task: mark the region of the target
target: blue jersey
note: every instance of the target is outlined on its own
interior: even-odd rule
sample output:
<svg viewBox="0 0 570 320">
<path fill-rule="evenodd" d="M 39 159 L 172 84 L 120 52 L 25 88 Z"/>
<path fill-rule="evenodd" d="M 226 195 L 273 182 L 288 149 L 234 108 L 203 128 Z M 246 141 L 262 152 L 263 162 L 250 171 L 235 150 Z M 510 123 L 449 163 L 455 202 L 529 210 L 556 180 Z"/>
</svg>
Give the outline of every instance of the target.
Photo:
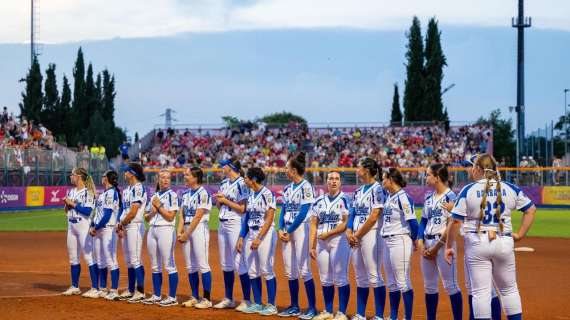
<svg viewBox="0 0 570 320">
<path fill-rule="evenodd" d="M 103 218 L 105 209 L 113 210 L 111 216 L 106 225 L 111 226 L 115 226 L 120 207 L 119 200 L 119 195 L 117 191 L 113 188 L 109 188 L 99 195 L 95 207 L 95 214 L 93 218 L 93 223 L 96 225 L 100 223 Z"/>
<path fill-rule="evenodd" d="M 447 189 L 443 194 L 439 195 L 434 192 L 430 193 L 426 198 L 424 204 L 424 208 L 422 212 L 422 218 L 427 218 L 427 223 L 425 229 L 425 235 L 430 235 L 443 234 L 446 228 L 448 219 L 451 215 L 449 211 L 446 210 L 444 205 L 449 202 L 454 202 L 457 196 L 451 189 Z"/>
<path fill-rule="evenodd" d="M 233 181 L 226 179 L 223 180 L 220 187 L 220 192 L 230 201 L 238 203 L 247 200 L 249 195 L 249 190 L 246 185 L 243 178 L 240 176 Z M 242 220 L 242 215 L 238 213 L 226 205 L 222 205 L 220 208 L 219 219 L 228 220 Z"/>
<path fill-rule="evenodd" d="M 283 194 L 283 202 L 286 207 L 286 212 L 282 212 L 281 214 L 284 215 L 284 221 L 286 225 L 292 224 L 299 213 L 302 205 L 311 204 L 315 201 L 314 196 L 314 190 L 312 185 L 306 180 L 302 180 L 300 183 L 296 184 L 292 183 L 285 187 Z M 303 222 L 306 222 L 308 218 L 308 214 L 307 216 Z"/>
<path fill-rule="evenodd" d="M 206 211 L 202 217 L 201 222 L 205 222 L 209 221 L 209 212 L 212 206 L 212 201 L 210 196 L 207 190 L 201 185 L 199 188 L 195 190 L 189 189 L 182 194 L 181 205 L 183 212 L 184 223 L 187 224 L 191 222 L 194 218 L 198 209 L 203 209 Z"/>
<path fill-rule="evenodd" d="M 328 194 L 318 197 L 311 208 L 310 215 L 317 218 L 318 223 L 317 226 L 317 234 L 319 235 L 332 230 L 342 223 L 344 217 L 349 214 L 350 202 L 347 195 L 341 192 L 333 198 Z"/>
<path fill-rule="evenodd" d="M 260 228 L 264 225 L 266 217 L 267 211 L 270 209 L 276 209 L 276 202 L 275 197 L 271 191 L 264 186 L 259 192 L 255 192 L 251 193 L 247 201 L 246 212 L 247 210 L 247 224 L 250 229 L 255 228 Z"/>
<path fill-rule="evenodd" d="M 403 234 L 411 234 L 408 220 L 416 219 L 413 200 L 409 196 L 403 188 L 397 192 L 393 194 L 388 194 L 384 206 L 384 210 L 382 216 L 382 224 L 381 235 L 383 236 Z"/>
<path fill-rule="evenodd" d="M 356 190 L 354 195 L 352 204 L 354 212 L 353 230 L 356 231 L 367 221 L 371 214 L 372 210 L 382 208 L 384 207 L 385 192 L 381 185 L 377 182 L 370 185 L 363 185 Z M 371 228 L 373 229 L 378 227 L 378 223 Z"/>
</svg>

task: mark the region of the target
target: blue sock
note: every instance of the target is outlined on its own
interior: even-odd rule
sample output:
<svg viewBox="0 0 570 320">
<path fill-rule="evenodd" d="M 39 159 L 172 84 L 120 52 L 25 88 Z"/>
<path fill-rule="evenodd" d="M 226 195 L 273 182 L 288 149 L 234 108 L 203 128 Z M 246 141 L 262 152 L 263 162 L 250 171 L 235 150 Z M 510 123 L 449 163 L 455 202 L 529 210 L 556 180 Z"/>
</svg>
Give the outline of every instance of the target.
<svg viewBox="0 0 570 320">
<path fill-rule="evenodd" d="M 473 307 L 473 297 L 472 295 L 468 295 L 469 313 L 469 320 L 475 320 L 474 316 Z"/>
<path fill-rule="evenodd" d="M 134 270 L 136 278 L 137 290 L 142 293 L 144 293 L 144 282 L 145 274 L 144 267 L 141 265 L 135 269 Z M 134 282 L 133 284 L 133 291 L 130 292 L 133 292 L 134 290 Z"/>
<path fill-rule="evenodd" d="M 239 276 L 240 278 L 241 285 L 242 289 L 243 299 L 246 301 L 251 301 L 251 281 L 248 274 L 244 273 Z"/>
<path fill-rule="evenodd" d="M 225 290 L 225 297 L 230 300 L 233 300 L 233 293 L 234 275 L 234 271 L 224 271 L 223 274 Z"/>
<path fill-rule="evenodd" d="M 118 289 L 119 280 L 120 274 L 119 268 L 111 270 L 110 275 L 111 273 L 111 289 Z"/>
<path fill-rule="evenodd" d="M 289 287 L 291 302 L 291 306 L 294 307 L 299 307 L 298 297 L 299 293 L 299 284 L 298 279 L 293 279 L 295 280 L 289 280 Z"/>
<path fill-rule="evenodd" d="M 106 267 L 104 268 L 98 268 L 99 278 L 99 284 L 100 288 L 107 288 L 107 282 L 108 268 Z"/>
<path fill-rule="evenodd" d="M 452 309 L 452 312 L 454 320 L 461 320 L 462 318 L 462 308 L 463 306 L 462 301 L 462 297 L 461 292 L 458 292 L 450 296 L 451 305 Z"/>
<path fill-rule="evenodd" d="M 174 298 L 176 297 L 178 281 L 179 281 L 178 274 L 177 272 L 173 272 L 175 273 L 171 273 L 168 275 L 169 281 L 169 296 Z"/>
<path fill-rule="evenodd" d="M 398 319 L 398 312 L 400 301 L 401 294 L 400 291 L 396 291 L 392 292 L 389 292 L 390 308 L 390 318 L 393 319 Z"/>
<path fill-rule="evenodd" d="M 212 298 L 210 296 L 212 283 L 211 272 L 205 272 L 207 273 L 202 273 L 202 281 L 204 297 L 205 298 L 209 300 Z"/>
<path fill-rule="evenodd" d="M 94 264 L 89 266 L 89 270 L 91 282 L 91 287 L 94 288 L 98 289 L 98 282 L 99 284 L 98 277 L 98 268 L 96 264 Z"/>
<path fill-rule="evenodd" d="M 413 302 L 414 294 L 412 289 L 411 289 L 403 293 L 402 293 L 402 294 L 404 302 L 405 314 L 406 320 L 412 320 Z"/>
<path fill-rule="evenodd" d="M 366 308 L 369 292 L 369 288 L 367 287 L 357 287 L 357 314 L 362 316 L 365 317 L 366 313 Z"/>
<path fill-rule="evenodd" d="M 510 320 L 522 320 L 522 313 L 518 313 L 520 314 L 511 315 L 507 316 L 507 319 Z"/>
<path fill-rule="evenodd" d="M 131 292 L 131 293 L 135 291 L 136 275 L 135 268 L 128 268 L 128 291 Z"/>
<path fill-rule="evenodd" d="M 332 313 L 333 313 L 334 292 L 334 286 L 322 286 L 325 308 L 327 312 Z"/>
<path fill-rule="evenodd" d="M 276 279 L 275 277 L 269 280 L 266 280 L 267 291 L 268 299 L 268 303 L 274 306 L 275 306 L 276 292 L 277 282 L 276 284 Z"/>
<path fill-rule="evenodd" d="M 304 284 L 307 296 L 308 302 L 308 306 L 309 310 L 316 310 L 316 298 L 315 287 L 313 279 L 304 282 Z M 334 292 L 333 290 L 333 294 L 334 296 Z"/>
<path fill-rule="evenodd" d="M 493 299 L 492 297 L 491 303 L 492 319 L 495 320 L 500 320 L 501 318 L 501 314 L 502 310 L 501 309 L 501 305 L 499 297 L 494 297 Z M 510 317 L 509 320 L 511 320 Z M 517 318 L 512 318 L 515 319 Z"/>
<path fill-rule="evenodd" d="M 192 296 L 198 299 L 199 297 L 199 273 L 197 272 L 193 272 L 195 273 L 189 273 L 188 275 L 189 283 L 191 288 Z"/>
<path fill-rule="evenodd" d="M 155 273 L 153 271 L 152 275 L 152 278 L 154 293 L 155 296 L 161 296 L 162 277 L 162 273 Z"/>
<path fill-rule="evenodd" d="M 386 290 L 385 286 L 380 286 L 382 287 L 378 287 L 374 288 L 374 297 L 376 316 L 383 318 L 386 296 Z"/>
<path fill-rule="evenodd" d="M 438 303 L 438 297 L 439 297 L 438 293 L 430 294 L 425 293 L 425 299 L 427 315 L 427 320 L 435 320 L 436 318 L 437 309 Z"/>
<path fill-rule="evenodd" d="M 261 305 L 262 303 L 262 282 L 261 277 L 257 277 L 255 278 L 250 280 L 253 291 L 254 302 L 257 304 Z"/>
<path fill-rule="evenodd" d="M 71 283 L 73 287 L 78 288 L 79 288 L 79 279 L 81 271 L 81 267 L 80 264 L 73 264 L 75 265 L 71 265 L 70 269 L 71 277 Z"/>
<path fill-rule="evenodd" d="M 339 311 L 345 314 L 346 314 L 346 312 L 350 296 L 350 285 L 348 284 L 346 285 L 338 288 L 339 296 Z"/>
</svg>

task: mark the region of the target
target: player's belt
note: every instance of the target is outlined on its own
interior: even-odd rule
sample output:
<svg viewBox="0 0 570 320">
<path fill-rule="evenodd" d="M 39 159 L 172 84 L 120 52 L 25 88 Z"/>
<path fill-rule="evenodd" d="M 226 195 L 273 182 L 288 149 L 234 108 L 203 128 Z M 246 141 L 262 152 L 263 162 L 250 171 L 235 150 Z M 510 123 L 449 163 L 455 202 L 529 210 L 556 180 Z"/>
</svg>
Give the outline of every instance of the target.
<svg viewBox="0 0 570 320">
<path fill-rule="evenodd" d="M 220 222 L 227 222 L 231 219 L 219 219 Z"/>
<path fill-rule="evenodd" d="M 192 223 L 190 222 L 186 222 L 184 223 L 185 227 L 186 225 L 190 225 Z"/>
<path fill-rule="evenodd" d="M 382 238 L 388 238 L 404 235 L 410 235 L 406 233 L 404 234 L 398 234 L 386 235 L 382 235 Z"/>
<path fill-rule="evenodd" d="M 427 235 L 423 236 L 426 238 L 424 239 L 431 240 L 437 239 L 441 238 L 442 235 L 440 234 L 436 234 L 432 235 Z"/>
<path fill-rule="evenodd" d="M 79 222 L 83 219 L 80 217 L 76 218 L 70 218 L 67 220 L 71 223 L 75 223 L 74 224 Z"/>
<path fill-rule="evenodd" d="M 485 230 L 483 230 L 478 232 L 476 231 L 468 231 L 465 233 L 471 233 L 478 234 L 476 233 L 486 234 L 489 232 Z M 512 237 L 512 233 L 508 232 L 509 233 L 503 233 L 497 232 L 497 235 L 501 236 Z"/>
<path fill-rule="evenodd" d="M 255 231 L 257 231 L 261 228 L 258 226 L 250 226 L 249 229 Z"/>
</svg>

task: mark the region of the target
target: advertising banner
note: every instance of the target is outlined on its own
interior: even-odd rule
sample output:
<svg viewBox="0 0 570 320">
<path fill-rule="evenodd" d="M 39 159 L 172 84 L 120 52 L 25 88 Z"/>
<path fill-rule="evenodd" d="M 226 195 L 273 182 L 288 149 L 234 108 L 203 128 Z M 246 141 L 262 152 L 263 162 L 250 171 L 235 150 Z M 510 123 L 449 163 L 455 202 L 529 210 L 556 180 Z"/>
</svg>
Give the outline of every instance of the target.
<svg viewBox="0 0 570 320">
<path fill-rule="evenodd" d="M 543 200 L 542 204 L 547 205 L 570 205 L 570 187 L 566 186 L 553 186 L 549 187 L 543 187 L 542 192 L 542 200 Z"/>
<path fill-rule="evenodd" d="M 63 208 L 63 200 L 65 197 L 69 188 L 71 188 L 72 187 L 60 186 L 48 186 L 44 188 L 44 206 L 62 206 Z"/>
<path fill-rule="evenodd" d="M 43 206 L 44 204 L 44 187 L 42 186 L 34 186 L 32 187 L 27 187 L 26 190 L 26 206 L 30 207 Z"/>
<path fill-rule="evenodd" d="M 26 203 L 25 198 L 25 188 L 19 187 L 0 187 L 0 209 L 5 208 L 14 208 L 25 207 Z"/>
</svg>

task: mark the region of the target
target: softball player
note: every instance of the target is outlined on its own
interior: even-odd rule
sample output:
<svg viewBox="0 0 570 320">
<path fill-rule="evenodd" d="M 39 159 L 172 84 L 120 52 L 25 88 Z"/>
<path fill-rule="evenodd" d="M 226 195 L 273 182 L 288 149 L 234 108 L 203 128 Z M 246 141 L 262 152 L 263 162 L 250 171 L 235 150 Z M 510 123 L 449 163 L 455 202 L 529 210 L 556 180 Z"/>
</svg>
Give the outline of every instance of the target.
<svg viewBox="0 0 570 320">
<path fill-rule="evenodd" d="M 453 222 L 449 225 L 447 230 L 449 237 L 446 248 L 446 260 L 450 263 L 455 253 L 453 246 L 458 227 L 463 222 L 465 257 L 470 279 L 473 298 L 473 309 L 475 319 L 491 319 L 491 293 L 493 285 L 493 280 L 500 294 L 503 306 L 509 320 L 522 319 L 522 313 L 521 300 L 516 281 L 516 272 L 514 250 L 514 241 L 519 241 L 524 237 L 532 224 L 536 209 L 530 199 L 515 185 L 500 180 L 495 159 L 491 155 L 484 154 L 477 157 L 471 174 L 476 181 L 462 188 L 452 212 Z M 519 210 L 524 213 L 521 226 L 518 232 L 512 232 L 511 215 L 513 210 Z"/>
<path fill-rule="evenodd" d="M 327 176 L 328 193 L 317 198 L 310 211 L 311 220 L 310 237 L 310 256 L 317 261 L 326 309 L 313 319 L 316 320 L 347 320 L 346 311 L 350 295 L 350 288 L 348 280 L 348 270 L 350 255 L 350 248 L 345 233 L 349 209 L 349 199 L 341 190 L 341 174 L 336 171 L 330 171 Z M 339 311 L 333 316 L 334 286 L 338 287 L 339 295 Z"/>
<path fill-rule="evenodd" d="M 123 292 L 119 297 L 120 300 L 128 300 L 129 303 L 136 303 L 140 302 L 145 298 L 144 293 L 144 283 L 145 273 L 141 257 L 145 228 L 143 221 L 144 217 L 144 211 L 147 205 L 147 193 L 142 183 L 145 179 L 144 171 L 140 164 L 131 162 L 124 174 L 125 181 L 128 183 L 128 187 L 123 190 L 123 207 L 117 218 L 117 233 L 121 239 L 124 258 L 128 268 L 128 289 Z"/>
<path fill-rule="evenodd" d="M 346 233 L 349 244 L 352 248 L 351 256 L 353 267 L 355 271 L 357 287 L 357 313 L 353 316 L 352 320 L 366 320 L 366 307 L 370 287 L 374 289 L 375 315 L 374 320 L 383 319 L 386 296 L 386 290 L 380 269 L 382 258 L 382 240 L 379 236 L 380 215 L 383 210 L 385 193 L 382 187 L 375 179 L 382 169 L 372 158 L 362 158 L 359 163 L 357 169 L 358 180 L 365 183 L 355 191 L 351 212 L 348 220 Z"/>
<path fill-rule="evenodd" d="M 262 184 L 265 179 L 265 174 L 261 168 L 249 168 L 245 178 L 246 185 L 250 188 L 251 192 L 246 205 L 246 212 L 236 249 L 239 252 L 243 251 L 253 291 L 254 302 L 242 312 L 250 314 L 255 313 L 268 316 L 277 314 L 277 309 L 275 305 L 276 289 L 276 280 L 273 268 L 275 250 L 277 238 L 276 233 L 273 226 L 276 207 L 276 201 L 272 192 Z M 262 276 L 265 278 L 267 290 L 268 304 L 262 306 Z"/>
<path fill-rule="evenodd" d="M 164 169 L 159 172 L 157 190 L 152 197 L 145 214 L 145 220 L 149 223 L 150 227 L 147 237 L 147 248 L 150 256 L 152 272 L 152 279 L 154 294 L 150 297 L 141 302 L 148 305 L 157 304 L 164 307 L 177 305 L 176 293 L 178 282 L 178 275 L 174 259 L 175 233 L 175 217 L 178 210 L 178 198 L 177 193 L 170 189 L 171 179 L 171 175 L 168 170 Z M 162 274 L 162 269 L 163 265 L 168 274 L 169 286 L 169 293 L 167 297 L 161 300 Z"/>
<path fill-rule="evenodd" d="M 418 223 L 414 211 L 414 203 L 404 189 L 406 183 L 400 172 L 394 168 L 390 168 L 383 176 L 382 184 L 388 193 L 384 206 L 383 219 L 381 234 L 384 241 L 384 269 L 386 274 L 390 299 L 391 319 L 398 319 L 398 311 L 400 299 L 400 295 L 403 296 L 404 304 L 404 316 L 406 320 L 412 319 L 413 297 L 413 290 L 410 275 L 412 250 L 417 248 Z"/>
<path fill-rule="evenodd" d="M 202 170 L 198 167 L 186 169 L 184 174 L 184 178 L 189 189 L 183 193 L 179 215 L 177 231 L 177 240 L 183 244 L 183 249 L 190 286 L 192 291 L 192 295 L 190 299 L 182 304 L 185 307 L 194 307 L 200 309 L 206 309 L 212 307 L 211 298 L 211 288 L 212 284 L 211 271 L 208 260 L 209 246 L 209 215 L 212 205 L 211 197 L 206 189 L 202 186 L 204 174 Z M 203 298 L 199 299 L 199 272 L 202 274 Z"/>
<path fill-rule="evenodd" d="M 79 256 L 80 252 L 89 267 L 89 272 L 91 280 L 91 289 L 83 294 L 84 297 L 95 298 L 99 297 L 98 288 L 98 270 L 92 254 L 93 246 L 93 239 L 89 234 L 90 220 L 90 216 L 94 206 L 95 188 L 92 178 L 84 168 L 75 168 L 72 172 L 70 178 L 74 188 L 70 189 L 64 199 L 66 213 L 68 222 L 67 239 L 67 246 L 69 259 L 71 266 L 71 287 L 61 294 L 66 296 L 82 294 L 79 288 L 79 279 L 81 270 Z"/>
<path fill-rule="evenodd" d="M 455 201 L 456 195 L 450 188 L 449 174 L 446 166 L 442 164 L 433 164 L 427 170 L 427 184 L 434 189 L 434 192 L 428 195 L 425 200 L 419 229 L 418 244 L 419 251 L 422 255 L 420 262 L 423 274 L 427 315 L 427 320 L 435 320 L 439 296 L 438 291 L 438 280 L 441 275 L 443 286 L 450 297 L 453 316 L 455 320 L 462 319 L 462 298 L 457 279 L 457 264 L 455 260 L 450 266 L 444 261 L 445 250 L 440 250 L 445 244 L 447 237 L 445 232 L 450 215 L 449 211 L 445 208 L 446 203 Z"/>
<path fill-rule="evenodd" d="M 236 303 L 233 300 L 234 270 L 238 271 L 239 276 L 242 288 L 243 300 L 236 308 L 237 311 L 243 311 L 250 305 L 251 286 L 247 268 L 243 255 L 236 251 L 236 246 L 240 232 L 246 204 L 249 195 L 249 191 L 241 175 L 242 171 L 240 162 L 237 159 L 223 160 L 220 165 L 226 178 L 222 181 L 219 192 L 214 195 L 216 198 L 216 204 L 220 210 L 219 215 L 220 225 L 218 231 L 218 239 L 220 259 L 223 271 L 225 290 L 225 298 L 213 307 L 217 309 L 234 308 Z"/>
<path fill-rule="evenodd" d="M 121 194 L 118 188 L 118 174 L 114 171 L 106 171 L 102 177 L 102 181 L 105 191 L 98 196 L 95 207 L 95 214 L 91 223 L 90 235 L 94 237 L 94 250 L 97 262 L 100 281 L 100 297 L 104 297 L 108 300 L 118 300 L 118 296 L 119 269 L 116 255 L 117 235 L 114 231 L 118 213 L 120 212 L 122 204 Z M 107 283 L 107 275 L 109 269 L 111 276 L 111 290 L 106 293 Z"/>
<path fill-rule="evenodd" d="M 311 319 L 317 315 L 316 304 L 315 287 L 310 266 L 309 249 L 309 226 L 307 222 L 308 218 L 307 214 L 314 200 L 314 191 L 312 185 L 303 178 L 306 163 L 304 154 L 302 152 L 290 158 L 287 164 L 287 176 L 292 182 L 283 190 L 283 205 L 279 222 L 279 237 L 282 242 L 282 252 L 286 275 L 288 279 L 291 302 L 289 307 L 278 314 L 282 317 L 298 316 L 302 319 Z M 302 315 L 300 310 L 298 298 L 299 290 L 299 284 L 298 280 L 300 276 L 303 278 L 308 302 L 308 310 Z"/>
</svg>

